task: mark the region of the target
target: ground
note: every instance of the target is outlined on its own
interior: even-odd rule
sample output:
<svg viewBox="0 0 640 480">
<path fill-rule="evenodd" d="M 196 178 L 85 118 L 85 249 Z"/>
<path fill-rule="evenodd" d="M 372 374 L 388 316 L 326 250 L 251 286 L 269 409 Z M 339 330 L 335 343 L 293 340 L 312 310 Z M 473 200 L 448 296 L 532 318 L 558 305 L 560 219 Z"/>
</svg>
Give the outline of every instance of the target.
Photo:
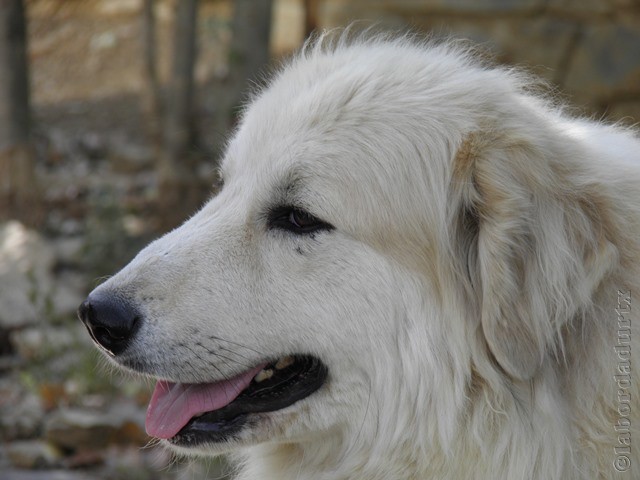
<svg viewBox="0 0 640 480">
<path fill-rule="evenodd" d="M 100 357 L 75 314 L 76 307 L 103 276 L 116 272 L 149 240 L 160 234 L 154 206 L 157 195 L 154 148 L 149 140 L 140 100 L 142 59 L 139 44 L 139 2 L 129 0 L 68 2 L 36 0 L 28 2 L 33 113 L 38 175 L 43 191 L 46 213 L 42 224 L 29 228 L 15 221 L 0 223 L 0 423 L 0 477 L 4 480 L 142 479 L 221 478 L 224 463 L 176 461 L 162 448 L 151 446 L 144 430 L 145 410 L 152 384 L 115 374 Z M 201 47 L 198 68 L 199 93 L 197 114 L 199 127 L 211 134 L 202 135 L 200 173 L 205 181 L 213 177 L 216 160 L 215 154 L 225 134 L 224 127 L 216 127 L 216 89 L 222 88 L 226 77 L 224 47 L 228 39 L 228 12 L 222 4 L 207 1 L 199 19 L 200 36 L 206 44 Z M 165 1 L 158 7 L 160 67 L 166 71 L 169 27 Z"/>
</svg>

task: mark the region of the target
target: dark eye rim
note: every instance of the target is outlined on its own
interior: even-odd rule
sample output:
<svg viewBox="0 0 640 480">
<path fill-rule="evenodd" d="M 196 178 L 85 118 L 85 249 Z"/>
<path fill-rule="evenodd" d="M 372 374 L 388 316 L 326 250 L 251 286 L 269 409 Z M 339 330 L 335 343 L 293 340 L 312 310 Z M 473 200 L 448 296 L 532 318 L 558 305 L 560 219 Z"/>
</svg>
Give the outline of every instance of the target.
<svg viewBox="0 0 640 480">
<path fill-rule="evenodd" d="M 270 229 L 275 229 L 284 230 L 299 235 L 306 235 L 321 231 L 330 231 L 334 229 L 332 225 L 325 221 L 318 218 L 301 208 L 292 206 L 281 206 L 272 210 L 269 215 L 268 225 Z"/>
</svg>

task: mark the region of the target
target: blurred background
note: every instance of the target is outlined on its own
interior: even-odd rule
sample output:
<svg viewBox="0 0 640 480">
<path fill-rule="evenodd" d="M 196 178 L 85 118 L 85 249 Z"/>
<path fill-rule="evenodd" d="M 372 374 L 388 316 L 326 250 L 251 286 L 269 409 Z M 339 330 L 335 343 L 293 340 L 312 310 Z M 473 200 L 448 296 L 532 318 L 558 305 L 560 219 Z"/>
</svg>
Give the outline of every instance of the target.
<svg viewBox="0 0 640 480">
<path fill-rule="evenodd" d="M 470 39 L 500 63 L 513 64 L 547 80 L 579 114 L 630 125 L 640 120 L 640 0 L 0 0 L 0 480 L 130 479 L 179 479 L 224 478 L 227 468 L 223 460 L 205 462 L 178 460 L 148 442 L 143 425 L 150 384 L 115 373 L 102 362 L 75 316 L 75 308 L 100 279 L 122 267 L 144 244 L 181 222 L 216 191 L 216 166 L 247 90 L 263 84 L 270 68 L 295 51 L 312 31 L 345 26 L 358 19 L 355 29 L 376 24 L 378 29 L 423 32 L 436 37 L 453 36 Z"/>
</svg>

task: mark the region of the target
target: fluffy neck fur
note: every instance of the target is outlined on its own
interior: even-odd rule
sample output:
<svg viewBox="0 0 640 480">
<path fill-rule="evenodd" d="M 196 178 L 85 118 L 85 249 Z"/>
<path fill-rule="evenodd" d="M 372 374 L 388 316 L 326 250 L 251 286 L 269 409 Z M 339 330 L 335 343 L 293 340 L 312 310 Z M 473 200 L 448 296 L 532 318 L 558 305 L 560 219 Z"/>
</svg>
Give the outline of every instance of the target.
<svg viewBox="0 0 640 480">
<path fill-rule="evenodd" d="M 392 411 L 395 415 L 381 415 L 360 425 L 361 430 L 355 435 L 336 430 L 303 443 L 263 445 L 251 448 L 242 460 L 238 480 L 266 479 L 295 480 L 307 479 L 322 480 L 464 479 L 566 479 L 617 478 L 612 464 L 618 440 L 614 426 L 618 418 L 616 400 L 616 358 L 613 349 L 617 327 L 615 308 L 618 288 L 612 281 L 602 287 L 604 308 L 593 309 L 593 315 L 583 319 L 583 332 L 575 331 L 569 333 L 577 340 L 568 342 L 566 365 L 551 359 L 544 365 L 538 378 L 526 383 L 508 381 L 502 378 L 485 379 L 473 367 L 462 376 L 452 368 L 444 375 L 436 393 L 413 389 L 412 396 L 396 397 L 382 393 L 378 407 Z M 633 372 L 631 399 L 639 398 L 639 375 Z M 429 402 L 441 405 L 437 418 L 426 418 Z M 611 353 L 608 359 L 586 353 L 601 349 Z M 455 407 L 459 387 L 464 390 L 465 402 Z M 632 465 L 638 465 L 640 458 L 633 450 Z M 640 408 L 636 399 L 632 401 L 632 413 Z M 410 380 L 412 371 L 397 377 Z M 421 360 L 405 358 L 405 365 Z M 357 444 L 348 444 L 345 440 L 357 438 Z M 631 351 L 639 349 L 635 339 Z M 446 374 L 457 375 L 445 381 Z M 386 391 L 399 391 L 388 385 Z"/>
</svg>

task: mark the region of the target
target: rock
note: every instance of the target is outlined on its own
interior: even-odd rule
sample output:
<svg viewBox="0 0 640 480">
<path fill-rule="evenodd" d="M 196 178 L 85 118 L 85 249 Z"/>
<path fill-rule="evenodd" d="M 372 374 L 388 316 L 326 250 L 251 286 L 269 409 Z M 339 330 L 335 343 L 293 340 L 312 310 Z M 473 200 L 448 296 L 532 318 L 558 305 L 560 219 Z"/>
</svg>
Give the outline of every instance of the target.
<svg viewBox="0 0 640 480">
<path fill-rule="evenodd" d="M 49 443 L 37 440 L 35 441 L 26 441 L 14 442 L 8 445 L 6 449 L 6 454 L 9 460 L 14 467 L 28 469 L 37 469 L 50 468 L 59 465 L 61 457 L 61 452 L 55 447 Z"/>
<path fill-rule="evenodd" d="M 0 403 L 0 439 L 5 441 L 19 439 L 27 439 L 36 437 L 40 432 L 41 426 L 44 416 L 44 411 L 39 398 L 35 395 L 31 394 L 24 396 L 16 392 L 15 386 L 12 393 L 8 392 L 7 397 L 10 397 L 10 404 Z M 0 393 L 4 393 L 0 388 Z"/>
<path fill-rule="evenodd" d="M 45 343 L 46 342 L 44 333 L 41 328 L 31 327 L 16 331 L 15 331 L 10 334 L 10 340 L 13 347 L 24 360 L 32 360 L 37 357 Z"/>
<path fill-rule="evenodd" d="M 134 443 L 139 445 L 144 443 L 147 438 L 142 427 L 144 412 L 133 405 L 127 404 L 117 404 L 112 407 L 110 411 L 105 413 L 78 409 L 62 409 L 51 414 L 45 423 L 45 437 L 52 443 L 64 449 L 77 450 L 95 450 L 105 448 L 111 444 L 125 444 Z"/>
<path fill-rule="evenodd" d="M 3 307 L 0 311 L 0 327 L 5 329 L 22 327 L 36 322 L 46 293 L 53 289 L 51 271 L 54 261 L 53 249 L 45 243 L 39 234 L 28 229 L 18 222 L 10 221 L 0 227 L 0 303 Z"/>
<path fill-rule="evenodd" d="M 12 333 L 10 337 L 12 343 L 21 357 L 28 360 L 31 359 L 41 358 L 56 352 L 64 350 L 75 345 L 76 341 L 73 330 L 66 327 L 29 327 Z"/>
<path fill-rule="evenodd" d="M 46 135 L 46 141 L 49 151 L 50 160 L 53 159 L 55 164 L 60 163 L 62 159 L 68 156 L 73 149 L 73 139 L 67 132 L 62 129 L 51 126 L 44 134 Z"/>
<path fill-rule="evenodd" d="M 83 449 L 76 452 L 66 458 L 64 462 L 65 467 L 72 469 L 92 467 L 103 464 L 105 460 L 106 453 L 104 449 L 94 450 Z"/>
<path fill-rule="evenodd" d="M 68 265 L 77 265 L 80 259 L 84 245 L 84 239 L 80 236 L 66 236 L 55 239 L 53 242 L 53 246 L 58 265 L 59 264 Z M 78 230 L 74 227 L 72 228 Z"/>
<path fill-rule="evenodd" d="M 78 147 L 83 154 L 89 159 L 94 160 L 104 158 L 106 154 L 106 143 L 104 138 L 98 134 L 93 132 L 89 132 L 81 136 L 78 141 Z"/>
<path fill-rule="evenodd" d="M 121 141 L 112 146 L 112 152 L 109 157 L 111 168 L 113 172 L 124 174 L 130 174 L 145 171 L 153 168 L 155 156 L 153 151 L 150 147 L 125 141 Z"/>
<path fill-rule="evenodd" d="M 0 347 L 0 376 L 5 371 L 17 370 L 24 365 L 24 359 L 22 359 L 18 356 L 10 353 L 7 356 L 7 352 Z M 5 331 L 0 330 L 0 343 L 5 342 L 5 340 L 8 344 L 8 336 L 5 338 L 3 338 L 3 332 Z"/>
<path fill-rule="evenodd" d="M 62 271 L 56 277 L 56 281 L 55 296 L 51 305 L 52 309 L 50 315 L 52 319 L 71 320 L 77 319 L 77 308 L 84 299 L 86 295 L 86 290 L 90 287 L 85 275 L 70 271 Z"/>
<path fill-rule="evenodd" d="M 58 223 L 60 233 L 64 235 L 76 235 L 84 231 L 84 227 L 82 223 L 78 220 L 70 218 L 62 219 L 60 223 Z"/>
<path fill-rule="evenodd" d="M 97 33 L 92 36 L 89 46 L 92 51 L 95 52 L 101 50 L 110 49 L 116 46 L 118 39 L 115 33 L 111 31 L 107 31 L 105 32 Z"/>
<path fill-rule="evenodd" d="M 94 475 L 87 472 L 72 472 L 60 470 L 34 471 L 26 470 L 8 469 L 2 471 L 2 480 L 97 480 L 105 478 L 98 473 Z"/>
<path fill-rule="evenodd" d="M 80 449 L 96 449 L 105 448 L 116 434 L 118 426 L 114 424 L 114 419 L 105 414 L 74 409 L 62 409 L 52 413 L 45 421 L 45 438 L 61 448 L 75 450 Z"/>
<path fill-rule="evenodd" d="M 12 221 L 0 226 L 0 306 L 0 330 L 13 330 L 40 323 L 43 318 L 51 319 L 66 316 L 73 316 L 78 304 L 82 301 L 83 293 L 77 290 L 77 284 L 71 285 L 58 281 L 53 271 L 56 261 L 57 251 L 53 244 L 44 240 L 41 235 L 17 222 Z M 65 248 L 71 249 L 72 245 L 64 245 Z"/>
<path fill-rule="evenodd" d="M 63 402 L 68 403 L 68 398 L 64 384 L 49 382 L 39 384 L 38 388 L 39 394 L 44 411 L 50 411 L 59 406 Z"/>
<path fill-rule="evenodd" d="M 582 40 L 572 59 L 566 82 L 566 87 L 572 90 L 584 94 L 595 95 L 609 94 L 614 91 L 633 91 L 640 93 L 639 85 L 640 77 L 640 24 L 638 20 L 629 19 L 627 24 L 599 24 L 591 25 L 585 29 Z"/>
</svg>

